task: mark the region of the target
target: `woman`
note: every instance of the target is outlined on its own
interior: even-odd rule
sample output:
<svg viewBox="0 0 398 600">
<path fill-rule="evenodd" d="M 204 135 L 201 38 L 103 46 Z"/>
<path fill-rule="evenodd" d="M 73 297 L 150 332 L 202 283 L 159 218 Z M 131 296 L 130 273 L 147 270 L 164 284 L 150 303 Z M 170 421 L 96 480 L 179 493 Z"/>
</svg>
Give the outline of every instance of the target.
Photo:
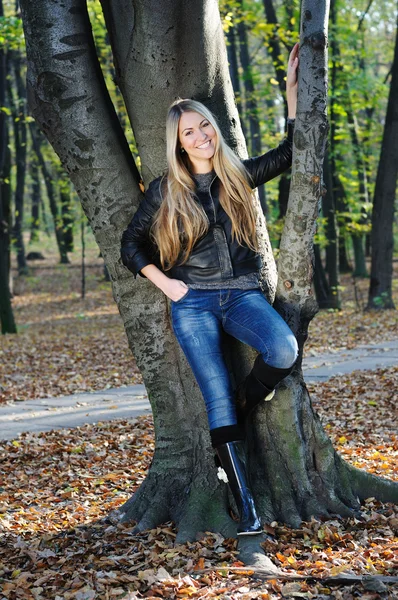
<svg viewBox="0 0 398 600">
<path fill-rule="evenodd" d="M 248 480 L 243 449 L 242 425 L 250 412 L 263 400 L 270 400 L 278 383 L 290 373 L 297 356 L 297 343 L 290 329 L 261 293 L 258 276 L 261 265 L 255 228 L 256 214 L 252 196 L 253 189 L 283 172 L 291 165 L 293 132 L 297 95 L 298 43 L 290 54 L 287 73 L 288 135 L 278 147 L 259 157 L 241 161 L 226 144 L 214 117 L 204 105 L 196 101 L 179 99 L 171 105 L 166 122 L 167 154 L 168 168 L 167 173 L 151 182 L 144 198 L 122 238 L 122 261 L 132 272 L 148 278 L 168 296 L 172 303 L 171 313 L 174 332 L 189 362 L 205 400 L 212 443 L 223 469 L 218 475 L 228 481 L 239 511 L 238 535 L 258 534 L 262 532 Z M 234 392 L 222 351 L 222 330 L 260 351 L 251 372 L 242 384 Z"/>
</svg>

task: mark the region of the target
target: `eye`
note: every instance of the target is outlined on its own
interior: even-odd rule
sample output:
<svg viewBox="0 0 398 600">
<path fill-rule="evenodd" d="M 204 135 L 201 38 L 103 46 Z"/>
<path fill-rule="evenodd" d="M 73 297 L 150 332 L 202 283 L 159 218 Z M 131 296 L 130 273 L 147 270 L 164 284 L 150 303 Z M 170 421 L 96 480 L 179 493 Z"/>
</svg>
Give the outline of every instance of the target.
<svg viewBox="0 0 398 600">
<path fill-rule="evenodd" d="M 206 123 L 202 123 L 204 124 L 201 126 L 206 127 L 210 124 L 208 122 L 204 122 Z"/>
<path fill-rule="evenodd" d="M 191 133 L 193 133 L 191 131 L 187 131 L 185 134 L 185 136 L 187 136 Z"/>
</svg>

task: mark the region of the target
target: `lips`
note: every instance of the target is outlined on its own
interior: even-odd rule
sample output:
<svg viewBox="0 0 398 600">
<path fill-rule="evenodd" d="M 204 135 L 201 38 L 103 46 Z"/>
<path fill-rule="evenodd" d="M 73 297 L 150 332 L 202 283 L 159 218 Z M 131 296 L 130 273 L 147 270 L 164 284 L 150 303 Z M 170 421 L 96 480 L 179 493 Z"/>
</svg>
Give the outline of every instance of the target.
<svg viewBox="0 0 398 600">
<path fill-rule="evenodd" d="M 205 149 L 209 147 L 211 142 L 211 140 L 207 140 L 205 143 L 197 147 L 199 149 Z"/>
</svg>

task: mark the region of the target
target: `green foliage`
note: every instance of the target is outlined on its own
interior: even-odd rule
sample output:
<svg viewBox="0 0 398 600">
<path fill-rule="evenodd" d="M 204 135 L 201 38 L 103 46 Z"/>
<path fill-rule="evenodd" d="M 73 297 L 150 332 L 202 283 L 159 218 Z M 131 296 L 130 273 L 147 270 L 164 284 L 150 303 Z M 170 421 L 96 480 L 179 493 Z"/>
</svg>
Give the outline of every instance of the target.
<svg viewBox="0 0 398 600">
<path fill-rule="evenodd" d="M 378 296 L 374 297 L 372 301 L 373 304 L 376 308 L 383 309 L 391 306 L 391 297 L 389 293 L 387 292 L 383 292 Z"/>
<path fill-rule="evenodd" d="M 24 40 L 22 24 L 22 20 L 18 17 L 14 15 L 0 17 L 0 47 L 4 47 L 6 50 L 11 49 L 23 49 L 24 45 Z"/>
</svg>

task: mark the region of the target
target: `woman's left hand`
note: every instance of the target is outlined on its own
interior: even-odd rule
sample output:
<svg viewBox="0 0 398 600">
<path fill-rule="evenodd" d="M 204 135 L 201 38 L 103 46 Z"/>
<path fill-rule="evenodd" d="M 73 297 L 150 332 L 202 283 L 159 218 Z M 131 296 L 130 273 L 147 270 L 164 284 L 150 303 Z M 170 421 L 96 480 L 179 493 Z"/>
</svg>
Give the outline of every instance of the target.
<svg viewBox="0 0 398 600">
<path fill-rule="evenodd" d="M 287 72 L 286 83 L 286 91 L 288 107 L 288 118 L 295 118 L 296 114 L 297 94 L 298 79 L 299 51 L 299 43 L 296 43 L 291 52 L 289 56 Z"/>
</svg>

